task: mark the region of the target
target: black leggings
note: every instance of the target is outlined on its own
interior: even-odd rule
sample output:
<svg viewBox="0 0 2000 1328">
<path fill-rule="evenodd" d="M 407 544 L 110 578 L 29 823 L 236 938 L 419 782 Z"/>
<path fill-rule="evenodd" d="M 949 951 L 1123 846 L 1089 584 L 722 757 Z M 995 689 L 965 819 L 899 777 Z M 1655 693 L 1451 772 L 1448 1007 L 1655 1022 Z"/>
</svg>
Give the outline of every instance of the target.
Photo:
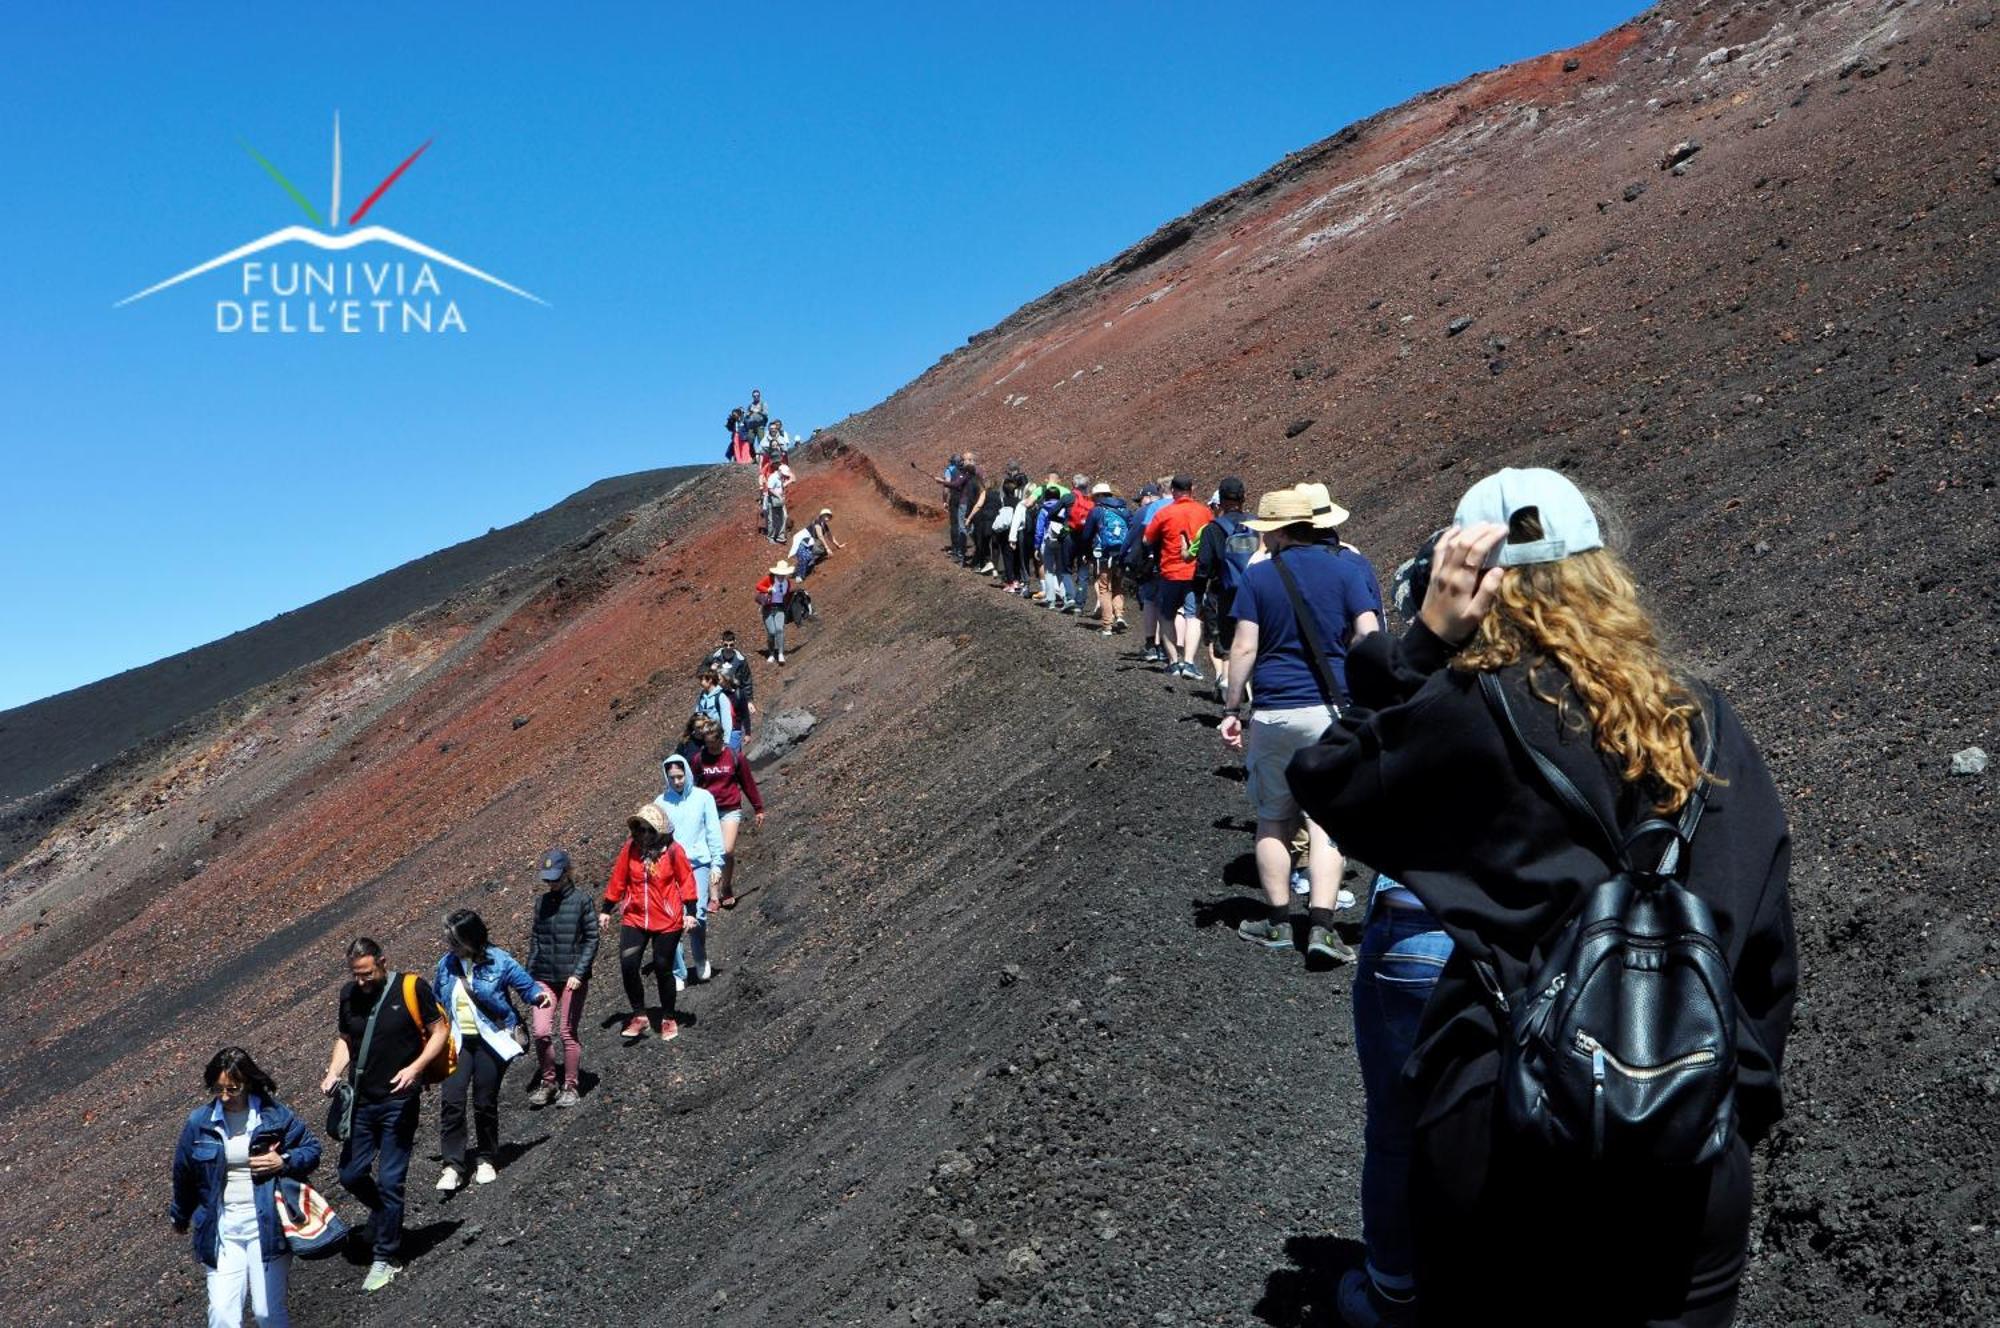
<svg viewBox="0 0 2000 1328">
<path fill-rule="evenodd" d="M 644 1014 L 646 1010 L 642 977 L 642 959 L 650 943 L 653 954 L 653 968 L 659 992 L 662 1018 L 673 1018 L 676 1011 L 676 992 L 672 975 L 673 960 L 682 935 L 681 931 L 650 931 L 624 924 L 620 936 L 620 968 L 625 993 L 634 1014 Z"/>
</svg>

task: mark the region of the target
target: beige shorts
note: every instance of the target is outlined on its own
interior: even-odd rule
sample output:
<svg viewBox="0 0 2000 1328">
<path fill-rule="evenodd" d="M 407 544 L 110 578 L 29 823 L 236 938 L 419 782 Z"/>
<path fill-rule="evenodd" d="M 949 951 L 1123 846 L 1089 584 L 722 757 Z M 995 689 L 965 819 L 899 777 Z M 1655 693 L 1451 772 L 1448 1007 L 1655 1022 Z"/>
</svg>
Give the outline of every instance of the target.
<svg viewBox="0 0 2000 1328">
<path fill-rule="evenodd" d="M 1333 721 L 1333 712 L 1325 704 L 1294 709 L 1254 711 L 1246 728 L 1246 761 L 1248 793 L 1255 817 L 1261 821 L 1290 822 L 1302 812 L 1292 795 L 1284 773 L 1293 755 L 1301 748 L 1315 743 Z"/>
</svg>

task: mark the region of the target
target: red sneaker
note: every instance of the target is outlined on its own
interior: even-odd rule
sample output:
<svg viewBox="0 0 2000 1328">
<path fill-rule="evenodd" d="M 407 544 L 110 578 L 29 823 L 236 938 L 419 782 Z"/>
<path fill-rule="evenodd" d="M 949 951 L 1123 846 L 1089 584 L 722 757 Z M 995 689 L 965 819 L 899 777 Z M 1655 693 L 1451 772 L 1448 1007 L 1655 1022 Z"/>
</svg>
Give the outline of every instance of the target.
<svg viewBox="0 0 2000 1328">
<path fill-rule="evenodd" d="M 669 1018 L 665 1018 L 659 1021 L 659 1036 L 662 1041 L 672 1041 L 679 1035 L 679 1029 L 676 1020 Z"/>
<path fill-rule="evenodd" d="M 634 1014 L 627 1022 L 622 1031 L 622 1037 L 628 1041 L 633 1041 L 645 1036 L 649 1030 L 648 1019 L 643 1015 Z"/>
</svg>

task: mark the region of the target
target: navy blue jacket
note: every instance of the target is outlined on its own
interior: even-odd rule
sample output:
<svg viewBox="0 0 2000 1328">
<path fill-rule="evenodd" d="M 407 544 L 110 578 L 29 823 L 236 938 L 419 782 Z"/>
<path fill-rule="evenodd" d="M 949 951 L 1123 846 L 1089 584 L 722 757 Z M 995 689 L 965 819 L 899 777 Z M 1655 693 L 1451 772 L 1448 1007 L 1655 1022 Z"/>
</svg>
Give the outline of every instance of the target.
<svg viewBox="0 0 2000 1328">
<path fill-rule="evenodd" d="M 219 1222 L 226 1179 L 223 1131 L 218 1104 L 212 1100 L 195 1108 L 188 1117 L 177 1144 L 172 1167 L 173 1194 L 168 1216 L 176 1226 L 188 1225 L 195 1258 L 207 1268 L 215 1268 L 219 1243 Z M 301 1119 L 280 1103 L 252 1097 L 251 1105 L 259 1118 L 252 1134 L 279 1133 L 286 1165 L 281 1175 L 302 1180 L 318 1166 L 322 1145 Z M 256 1179 L 254 1194 L 263 1257 L 267 1260 L 286 1254 L 288 1247 L 273 1199 L 277 1174 Z"/>
</svg>

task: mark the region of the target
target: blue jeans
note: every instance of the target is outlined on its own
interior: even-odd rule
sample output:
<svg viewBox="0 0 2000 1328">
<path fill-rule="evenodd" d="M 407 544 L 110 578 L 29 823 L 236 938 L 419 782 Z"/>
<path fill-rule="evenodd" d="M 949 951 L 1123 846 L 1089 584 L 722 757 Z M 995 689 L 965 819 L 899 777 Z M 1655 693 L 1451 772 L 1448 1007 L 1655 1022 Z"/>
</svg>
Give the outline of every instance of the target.
<svg viewBox="0 0 2000 1328">
<path fill-rule="evenodd" d="M 697 892 L 692 921 L 684 924 L 684 940 L 682 945 L 676 947 L 673 962 L 673 975 L 684 980 L 689 976 L 690 962 L 697 976 L 706 960 L 705 943 L 706 918 L 709 910 L 709 898 L 712 869 L 707 866 L 696 866 L 692 868 L 696 883 Z"/>
<path fill-rule="evenodd" d="M 371 1210 L 369 1226 L 373 1239 L 373 1258 L 386 1261 L 398 1257 L 403 1233 L 406 1179 L 419 1121 L 421 1096 L 413 1091 L 411 1095 L 355 1104 L 350 1134 L 343 1147 L 339 1171 L 341 1185 Z"/>
<path fill-rule="evenodd" d="M 1378 1287 L 1398 1298 L 1408 1298 L 1415 1290 L 1414 1257 L 1408 1192 L 1416 1108 L 1402 1079 L 1402 1070 L 1415 1046 L 1421 1016 L 1454 945 L 1428 911 L 1386 907 L 1378 893 L 1390 883 L 1378 877 L 1377 896 L 1371 903 L 1360 944 L 1353 996 L 1356 1049 L 1366 1097 L 1362 1183 L 1363 1232 L 1368 1272 Z"/>
</svg>

